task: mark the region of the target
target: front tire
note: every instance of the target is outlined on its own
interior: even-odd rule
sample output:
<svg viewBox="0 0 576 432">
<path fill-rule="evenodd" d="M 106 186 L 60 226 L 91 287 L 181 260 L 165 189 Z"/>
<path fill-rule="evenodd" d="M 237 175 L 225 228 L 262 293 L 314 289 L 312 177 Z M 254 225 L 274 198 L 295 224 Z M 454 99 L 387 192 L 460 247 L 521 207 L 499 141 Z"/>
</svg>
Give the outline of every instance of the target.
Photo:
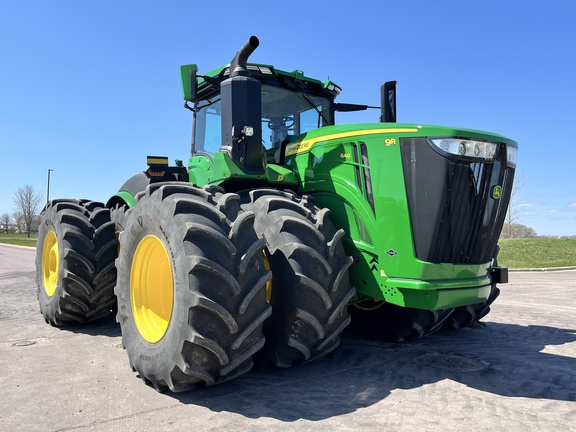
<svg viewBox="0 0 576 432">
<path fill-rule="evenodd" d="M 350 313 L 352 317 L 351 330 L 358 335 L 372 339 L 395 342 L 410 341 L 431 334 L 441 329 L 444 321 L 453 313 L 454 308 L 432 311 L 403 307 L 381 301 L 375 301 L 371 299 L 366 299 L 350 306 Z"/>
<path fill-rule="evenodd" d="M 47 322 L 56 325 L 91 322 L 110 315 L 115 304 L 114 287 L 116 276 L 115 260 L 117 243 L 109 210 L 101 203 L 84 200 L 54 200 L 47 205 L 42 214 L 39 227 L 36 258 L 36 266 L 37 294 L 41 312 Z"/>
<path fill-rule="evenodd" d="M 201 189 L 187 183 L 157 183 L 149 186 L 146 191 L 138 195 L 135 207 L 127 212 L 126 225 L 120 237 L 120 254 L 117 261 L 118 277 L 116 292 L 118 299 L 118 320 L 122 329 L 122 339 L 132 367 L 144 381 L 158 390 L 185 391 L 201 385 L 211 385 L 225 381 L 249 371 L 253 365 L 252 355 L 264 346 L 263 321 L 272 313 L 265 297 L 265 286 L 271 276 L 264 266 L 262 254 L 263 242 L 256 237 L 253 228 L 254 213 L 240 210 L 238 195 L 222 193 L 221 189 L 212 187 Z"/>
<path fill-rule="evenodd" d="M 494 284 L 492 284 L 490 294 L 488 298 L 485 302 L 478 304 L 457 307 L 454 312 L 444 323 L 442 329 L 445 330 L 456 330 L 475 325 L 484 325 L 478 322 L 489 313 L 491 308 L 492 303 L 496 300 L 500 293 L 500 289 Z"/>
<path fill-rule="evenodd" d="M 483 318 L 490 312 L 491 306 L 500 294 L 500 290 L 495 283 L 492 282 L 490 294 L 487 300 L 483 303 L 457 307 L 452 315 L 444 323 L 442 330 L 456 330 L 467 327 L 476 325 L 480 326 L 484 325 L 479 321 Z M 497 245 L 493 258 L 493 266 L 498 266 L 498 256 L 500 248 Z"/>
</svg>

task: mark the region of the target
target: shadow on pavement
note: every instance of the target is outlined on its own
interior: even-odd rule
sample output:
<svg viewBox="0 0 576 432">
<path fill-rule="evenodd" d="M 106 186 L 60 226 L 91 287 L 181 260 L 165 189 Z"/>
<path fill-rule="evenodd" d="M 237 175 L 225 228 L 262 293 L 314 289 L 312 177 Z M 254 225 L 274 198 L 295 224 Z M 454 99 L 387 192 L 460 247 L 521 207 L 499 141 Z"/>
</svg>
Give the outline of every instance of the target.
<svg viewBox="0 0 576 432">
<path fill-rule="evenodd" d="M 562 345 L 576 341 L 576 330 L 537 326 L 525 326 L 491 323 L 487 327 L 480 329 L 463 329 L 457 332 L 444 332 L 408 343 L 384 343 L 358 339 L 345 335 L 340 347 L 330 355 L 315 362 L 286 369 L 255 370 L 237 379 L 222 385 L 179 394 L 166 393 L 184 404 L 194 404 L 204 406 L 215 412 L 234 412 L 250 418 L 270 417 L 283 421 L 295 421 L 299 419 L 320 420 L 352 412 L 382 400 L 395 390 L 416 388 L 444 380 L 453 380 L 474 389 L 502 396 L 570 401 L 576 401 L 576 358 L 542 352 L 545 347 Z M 464 368 L 433 367 L 422 365 L 421 360 L 432 355 L 463 359 L 482 365 L 480 370 L 468 371 Z"/>
<path fill-rule="evenodd" d="M 576 329 L 564 329 L 542 326 L 522 326 L 511 324 L 489 323 L 485 328 L 467 328 L 454 332 L 440 332 L 411 342 L 389 343 L 365 339 L 346 331 L 338 349 L 329 355 L 314 362 L 286 369 L 274 368 L 256 370 L 229 382 L 184 393 L 164 393 L 184 404 L 193 404 L 203 406 L 215 412 L 234 412 L 249 418 L 273 418 L 283 421 L 295 421 L 299 419 L 320 420 L 352 412 L 384 400 L 392 391 L 412 389 L 449 379 L 480 391 L 507 397 L 545 399 L 563 401 L 576 401 L 576 349 L 570 349 L 571 357 L 542 351 L 563 350 L 562 345 L 576 342 Z M 61 330 L 96 336 L 121 337 L 120 327 L 112 316 L 104 320 L 81 326 L 65 326 Z M 433 357 L 451 360 L 437 364 L 422 361 Z"/>
<path fill-rule="evenodd" d="M 58 329 L 78 334 L 83 334 L 91 336 L 121 337 L 121 329 L 117 322 L 116 323 L 115 315 L 111 315 L 107 317 L 94 322 L 78 325 L 66 325 L 57 327 Z"/>
</svg>

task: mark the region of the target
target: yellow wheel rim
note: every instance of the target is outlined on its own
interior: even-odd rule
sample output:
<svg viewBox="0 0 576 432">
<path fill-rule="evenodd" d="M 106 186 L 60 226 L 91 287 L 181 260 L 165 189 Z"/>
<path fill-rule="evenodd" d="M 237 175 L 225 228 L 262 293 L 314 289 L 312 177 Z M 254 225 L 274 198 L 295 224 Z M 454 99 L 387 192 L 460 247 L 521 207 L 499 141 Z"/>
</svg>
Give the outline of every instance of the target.
<svg viewBox="0 0 576 432">
<path fill-rule="evenodd" d="M 45 239 L 43 248 L 42 259 L 42 264 L 43 286 L 48 297 L 52 297 L 56 291 L 58 283 L 59 263 L 59 249 L 56 235 L 53 231 L 49 231 Z"/>
<path fill-rule="evenodd" d="M 162 339 L 168 328 L 170 321 L 173 307 L 174 293 L 172 268 L 167 250 L 160 239 L 152 235 L 147 235 L 139 243 L 134 254 L 130 276 L 130 294 L 132 311 L 138 331 L 145 340 L 151 343 L 156 343 Z"/>
<path fill-rule="evenodd" d="M 273 282 L 271 278 L 270 280 L 266 282 L 266 299 L 267 303 L 270 303 L 272 294 Z M 269 261 L 265 251 L 263 251 L 263 258 L 264 266 L 266 270 L 271 271 L 271 269 Z"/>
</svg>

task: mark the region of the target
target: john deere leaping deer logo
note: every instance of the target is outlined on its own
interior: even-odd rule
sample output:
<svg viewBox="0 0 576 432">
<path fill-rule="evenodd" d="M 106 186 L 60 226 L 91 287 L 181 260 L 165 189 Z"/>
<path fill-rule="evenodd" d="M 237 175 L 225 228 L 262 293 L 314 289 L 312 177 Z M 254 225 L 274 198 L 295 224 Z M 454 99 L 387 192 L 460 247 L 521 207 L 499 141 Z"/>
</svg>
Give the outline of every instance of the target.
<svg viewBox="0 0 576 432">
<path fill-rule="evenodd" d="M 492 198 L 496 200 L 499 199 L 502 195 L 502 187 L 499 185 L 497 185 L 492 188 Z"/>
</svg>

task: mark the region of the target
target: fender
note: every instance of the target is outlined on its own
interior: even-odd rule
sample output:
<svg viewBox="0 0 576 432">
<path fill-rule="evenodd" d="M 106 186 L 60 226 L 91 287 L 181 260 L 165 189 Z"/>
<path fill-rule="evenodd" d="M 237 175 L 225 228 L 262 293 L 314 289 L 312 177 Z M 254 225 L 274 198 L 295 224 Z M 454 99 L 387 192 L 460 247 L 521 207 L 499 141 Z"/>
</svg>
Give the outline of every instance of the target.
<svg viewBox="0 0 576 432">
<path fill-rule="evenodd" d="M 135 204 L 135 196 L 140 192 L 144 191 L 153 180 L 147 176 L 144 172 L 141 172 L 128 179 L 119 189 L 118 193 L 111 197 L 106 204 L 106 207 L 113 208 L 118 204 L 128 206 L 129 208 L 133 208 Z"/>
</svg>

